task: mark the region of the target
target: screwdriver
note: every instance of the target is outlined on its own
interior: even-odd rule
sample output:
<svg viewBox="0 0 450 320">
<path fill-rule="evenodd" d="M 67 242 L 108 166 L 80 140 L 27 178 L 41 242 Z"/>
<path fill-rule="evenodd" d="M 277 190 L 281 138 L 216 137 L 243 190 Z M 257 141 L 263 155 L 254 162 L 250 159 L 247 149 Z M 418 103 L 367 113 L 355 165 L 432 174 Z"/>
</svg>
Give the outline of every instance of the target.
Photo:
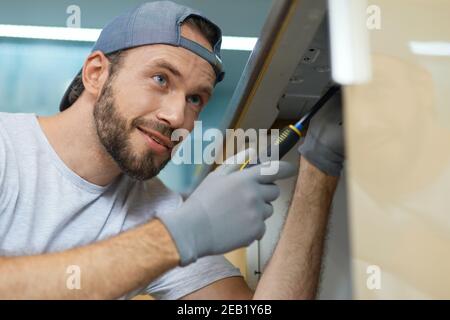
<svg viewBox="0 0 450 320">
<path fill-rule="evenodd" d="M 304 134 L 304 130 L 308 125 L 311 119 L 320 109 L 334 94 L 340 90 L 340 86 L 331 86 L 327 91 L 314 105 L 295 125 L 291 124 L 282 129 L 277 139 L 273 144 L 278 145 L 279 155 L 280 160 L 291 148 L 295 146 L 298 141 Z M 259 164 L 259 159 L 257 159 L 256 163 L 250 163 L 250 158 L 245 162 L 244 162 L 240 168 L 240 170 Z M 272 150 L 270 144 L 267 151 L 266 155 L 270 158 Z"/>
</svg>

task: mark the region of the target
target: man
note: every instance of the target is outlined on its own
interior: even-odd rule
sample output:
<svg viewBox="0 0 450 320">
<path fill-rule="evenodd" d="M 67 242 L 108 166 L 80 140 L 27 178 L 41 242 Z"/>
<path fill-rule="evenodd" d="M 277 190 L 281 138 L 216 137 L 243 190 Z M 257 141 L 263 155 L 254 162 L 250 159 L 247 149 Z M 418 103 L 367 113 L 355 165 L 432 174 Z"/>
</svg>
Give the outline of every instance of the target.
<svg viewBox="0 0 450 320">
<path fill-rule="evenodd" d="M 201 14 L 188 8 L 164 1 L 144 4 L 120 16 L 105 27 L 79 74 L 69 87 L 60 105 L 61 113 L 48 117 L 37 117 L 33 114 L 0 114 L 0 298 L 127 298 L 139 293 L 148 293 L 159 299 L 190 299 L 313 298 L 317 287 L 324 232 L 329 207 L 342 164 L 342 144 L 339 114 L 336 104 L 318 114 L 300 151 L 303 155 L 294 199 L 280 240 L 255 292 L 250 290 L 237 269 L 225 260 L 223 253 L 247 245 L 264 235 L 264 221 L 274 212 L 271 203 L 280 193 L 274 181 L 293 175 L 293 168 L 280 160 L 278 173 L 263 176 L 260 165 L 241 171 L 233 164 L 222 166 L 207 177 L 184 203 L 154 177 L 167 162 L 174 144 L 169 138 L 175 129 L 192 130 L 194 121 L 210 97 L 214 86 L 223 78 L 220 58 L 221 30 Z M 67 280 L 71 269 L 80 271 L 81 283 L 73 288 Z"/>
</svg>

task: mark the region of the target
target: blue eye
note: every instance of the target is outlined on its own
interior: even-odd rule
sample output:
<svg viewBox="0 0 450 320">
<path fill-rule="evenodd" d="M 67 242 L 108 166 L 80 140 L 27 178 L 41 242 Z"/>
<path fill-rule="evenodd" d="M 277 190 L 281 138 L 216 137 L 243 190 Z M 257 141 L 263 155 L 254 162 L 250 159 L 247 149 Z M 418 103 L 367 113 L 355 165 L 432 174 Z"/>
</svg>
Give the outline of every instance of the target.
<svg viewBox="0 0 450 320">
<path fill-rule="evenodd" d="M 160 86 L 165 86 L 167 83 L 167 81 L 165 77 L 161 75 L 156 75 L 152 77 Z"/>
<path fill-rule="evenodd" d="M 197 95 L 194 95 L 187 98 L 188 102 L 196 105 L 201 105 L 202 101 L 201 97 Z"/>
</svg>

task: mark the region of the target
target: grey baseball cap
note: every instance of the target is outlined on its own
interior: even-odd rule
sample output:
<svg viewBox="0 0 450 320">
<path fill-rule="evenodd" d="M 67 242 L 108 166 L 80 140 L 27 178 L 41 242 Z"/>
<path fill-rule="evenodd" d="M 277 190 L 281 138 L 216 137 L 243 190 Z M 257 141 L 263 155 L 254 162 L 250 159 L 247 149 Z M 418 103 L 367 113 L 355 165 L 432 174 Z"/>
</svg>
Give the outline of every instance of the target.
<svg viewBox="0 0 450 320">
<path fill-rule="evenodd" d="M 222 36 L 220 28 L 201 13 L 188 7 L 184 6 L 168 1 L 157 1 L 142 4 L 135 8 L 117 17 L 104 27 L 98 39 L 92 48 L 92 52 L 98 50 L 106 54 L 112 53 L 117 51 L 136 47 L 144 45 L 157 44 L 165 44 L 175 46 L 182 47 L 198 55 L 210 63 L 214 70 L 216 75 L 216 83 L 222 81 L 224 77 L 224 73 L 220 56 L 220 52 Z M 217 38 L 213 47 L 212 52 L 198 43 L 181 36 L 181 25 L 185 20 L 192 16 L 199 17 L 216 29 Z M 74 83 L 75 78 L 67 89 L 60 103 L 60 112 L 70 107 L 69 99 L 69 94 Z M 77 76 L 81 74 L 83 70 L 80 70 Z"/>
</svg>

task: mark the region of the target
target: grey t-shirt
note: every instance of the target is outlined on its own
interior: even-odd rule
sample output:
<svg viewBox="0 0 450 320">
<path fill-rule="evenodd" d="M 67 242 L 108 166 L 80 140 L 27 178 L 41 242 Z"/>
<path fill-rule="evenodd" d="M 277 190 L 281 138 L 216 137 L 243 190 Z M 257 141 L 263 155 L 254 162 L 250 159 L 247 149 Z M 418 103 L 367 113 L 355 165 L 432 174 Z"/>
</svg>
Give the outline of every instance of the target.
<svg viewBox="0 0 450 320">
<path fill-rule="evenodd" d="M 66 166 L 51 146 L 40 126 L 35 114 L 0 112 L 0 256 L 10 256 L 31 255 L 66 250 L 71 248 L 86 245 L 113 236 L 148 221 L 154 217 L 155 213 L 164 210 L 174 210 L 182 204 L 181 196 L 167 189 L 157 177 L 144 182 L 136 181 L 123 175 L 107 186 L 100 186 L 93 184 L 82 178 Z M 240 276 L 240 272 L 222 256 L 203 257 L 189 266 L 175 268 L 164 274 L 144 288 L 129 293 L 123 298 L 129 298 L 136 294 L 145 292 L 158 299 L 177 299 L 220 279 L 232 276 Z"/>
</svg>

